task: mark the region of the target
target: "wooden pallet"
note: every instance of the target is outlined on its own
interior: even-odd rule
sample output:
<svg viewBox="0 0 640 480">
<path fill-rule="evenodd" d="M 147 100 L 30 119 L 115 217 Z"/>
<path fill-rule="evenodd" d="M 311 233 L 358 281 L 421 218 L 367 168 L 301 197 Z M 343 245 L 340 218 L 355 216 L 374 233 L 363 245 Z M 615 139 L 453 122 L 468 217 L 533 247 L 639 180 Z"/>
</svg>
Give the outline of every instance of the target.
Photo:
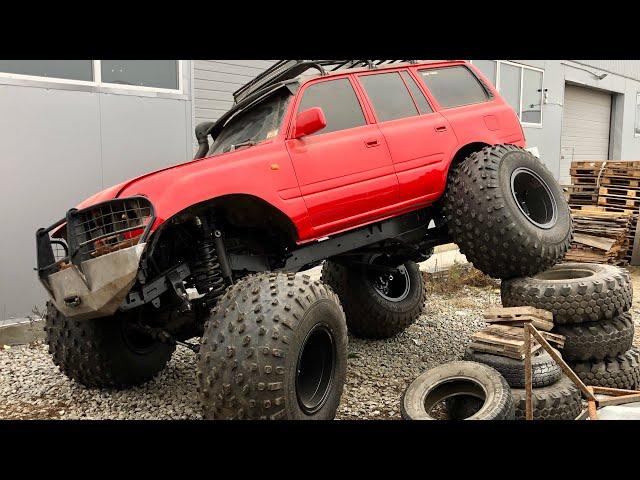
<svg viewBox="0 0 640 480">
<path fill-rule="evenodd" d="M 573 176 L 571 177 L 572 183 L 573 186 L 582 185 L 591 185 L 595 186 L 597 183 L 597 176 L 593 176 L 589 175 L 591 176 Z"/>
<path fill-rule="evenodd" d="M 520 360 L 524 359 L 525 353 L 525 344 L 523 323 L 519 326 L 513 326 L 497 324 L 489 326 L 485 329 L 475 333 L 471 337 L 472 341 L 469 346 L 475 351 L 494 354 Z M 544 339 L 549 342 L 555 344 L 558 349 L 564 347 L 564 336 L 546 332 L 540 332 Z M 534 352 L 541 348 L 540 343 L 534 342 L 530 351 Z"/>
<path fill-rule="evenodd" d="M 640 199 L 624 198 L 616 198 L 608 196 L 607 197 L 601 196 L 598 199 L 598 205 L 605 206 L 625 208 L 632 209 L 637 209 L 640 205 Z"/>
<path fill-rule="evenodd" d="M 600 182 L 602 185 L 621 186 L 635 188 L 640 188 L 640 179 L 621 178 L 611 177 L 603 177 Z"/>
<path fill-rule="evenodd" d="M 550 331 L 553 327 L 553 314 L 548 311 L 529 306 L 513 307 L 494 308 L 486 310 L 484 314 L 484 318 L 487 323 L 498 323 L 506 325 L 520 324 L 524 321 L 531 321 L 535 327 L 545 331 Z"/>
<path fill-rule="evenodd" d="M 604 196 L 608 196 L 616 198 L 627 198 L 625 197 L 634 198 L 640 198 L 640 190 L 632 190 L 624 188 L 616 187 L 600 187 L 598 193 L 600 195 Z"/>
</svg>

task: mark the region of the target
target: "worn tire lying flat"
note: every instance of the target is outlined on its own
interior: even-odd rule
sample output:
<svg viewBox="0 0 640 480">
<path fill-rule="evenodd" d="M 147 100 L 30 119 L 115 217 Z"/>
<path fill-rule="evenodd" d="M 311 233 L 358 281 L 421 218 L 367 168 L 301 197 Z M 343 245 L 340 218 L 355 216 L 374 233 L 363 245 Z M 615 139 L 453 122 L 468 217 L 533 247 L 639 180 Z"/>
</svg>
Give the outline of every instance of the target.
<svg viewBox="0 0 640 480">
<path fill-rule="evenodd" d="M 423 373 L 413 381 L 404 393 L 401 402 L 401 413 L 403 418 L 407 420 L 435 420 L 430 414 L 431 409 L 441 401 L 450 402 L 455 399 L 464 403 L 464 399 L 468 399 L 470 404 L 476 407 L 470 410 L 465 409 L 463 405 L 459 405 L 454 409 L 459 412 L 469 411 L 474 413 L 466 420 L 510 420 L 514 418 L 514 408 L 512 395 L 509 387 L 504 378 L 494 369 L 486 365 L 468 361 L 457 361 L 440 365 Z M 476 405 L 479 398 L 482 402 L 482 406 L 478 410 Z"/>
<path fill-rule="evenodd" d="M 582 362 L 569 362 L 571 367 L 586 385 L 625 389 L 635 389 L 640 387 L 640 351 L 635 347 L 622 354 L 615 357 L 606 358 L 602 361 Z"/>
<path fill-rule="evenodd" d="M 611 319 L 572 325 L 559 325 L 554 328 L 554 333 L 565 336 L 565 341 L 563 349 L 563 357 L 568 361 L 579 361 L 602 360 L 606 357 L 614 357 L 627 351 L 632 347 L 634 332 L 634 324 L 630 314 L 626 313 Z"/>
<path fill-rule="evenodd" d="M 410 279 L 410 289 L 405 298 L 399 301 L 391 301 L 386 299 L 377 292 L 366 273 L 361 270 L 326 260 L 323 265 L 321 280 L 331 286 L 339 297 L 345 311 L 347 326 L 350 332 L 355 336 L 363 338 L 383 339 L 391 337 L 403 331 L 417 320 L 424 310 L 426 294 L 423 277 L 416 263 L 412 261 L 406 261 L 403 265 Z"/>
<path fill-rule="evenodd" d="M 133 345 L 123 334 L 123 323 L 131 320 L 130 316 L 138 314 L 134 311 L 123 313 L 117 313 L 113 316 L 86 320 L 75 320 L 64 317 L 52 304 L 48 302 L 45 323 L 46 340 L 54 362 L 66 376 L 88 387 L 107 388 L 124 388 L 144 383 L 161 371 L 170 359 L 175 347 L 148 339 L 143 339 L 142 344 Z"/>
<path fill-rule="evenodd" d="M 540 388 L 533 388 L 532 395 L 533 419 L 537 420 L 573 420 L 580 414 L 582 407 L 581 392 L 567 376 L 563 375 L 559 381 L 551 385 Z M 525 420 L 526 416 L 526 400 L 524 388 L 512 388 L 512 394 L 514 399 L 516 420 Z"/>
<path fill-rule="evenodd" d="M 333 419 L 337 410 L 344 384 L 346 369 L 347 332 L 344 314 L 337 296 L 329 287 L 318 281 L 312 281 L 307 275 L 263 273 L 248 276 L 237 282 L 220 297 L 206 324 L 197 363 L 197 387 L 205 419 Z M 305 371 L 305 359 L 308 352 L 314 354 L 316 368 L 311 368 L 312 372 L 319 373 L 318 382 L 309 384 L 299 373 Z"/>
<path fill-rule="evenodd" d="M 568 206 L 561 189 L 553 175 L 536 156 L 515 145 L 495 145 L 473 153 L 451 171 L 444 201 L 444 211 L 450 234 L 460 250 L 475 267 L 490 276 L 503 279 L 531 275 L 544 270 L 561 260 L 569 247 L 572 236 L 572 226 Z M 547 195 L 555 205 L 555 218 L 543 219 L 536 215 L 537 225 L 523 210 L 513 194 L 513 179 L 523 171 L 532 172 L 549 190 L 539 195 Z M 545 210 L 537 208 L 536 213 Z"/>
<path fill-rule="evenodd" d="M 582 263 L 563 263 L 531 277 L 519 278 L 503 281 L 501 285 L 502 304 L 506 307 L 523 306 L 531 306 L 553 312 L 554 323 L 559 324 L 590 322 L 613 318 L 625 312 L 632 306 L 632 285 L 627 271 L 611 265 Z"/>
<path fill-rule="evenodd" d="M 525 386 L 525 375 L 524 360 L 518 360 L 496 355 L 473 351 L 471 348 L 467 348 L 465 354 L 465 360 L 475 361 L 492 367 L 502 374 L 511 388 L 520 388 Z M 534 388 L 544 387 L 552 384 L 559 380 L 562 375 L 562 371 L 560 367 L 551 357 L 547 352 L 541 349 L 532 358 L 532 384 Z"/>
</svg>

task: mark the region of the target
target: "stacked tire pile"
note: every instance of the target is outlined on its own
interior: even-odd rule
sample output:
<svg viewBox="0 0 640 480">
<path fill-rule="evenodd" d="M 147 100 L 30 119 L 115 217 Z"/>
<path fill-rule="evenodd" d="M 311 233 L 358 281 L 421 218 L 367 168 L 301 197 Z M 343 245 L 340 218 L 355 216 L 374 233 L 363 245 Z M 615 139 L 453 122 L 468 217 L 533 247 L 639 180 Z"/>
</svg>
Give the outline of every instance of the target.
<svg viewBox="0 0 640 480">
<path fill-rule="evenodd" d="M 532 396 L 534 419 L 543 420 L 572 420 L 580 414 L 582 406 L 580 391 L 567 376 L 563 374 L 560 367 L 545 350 L 539 349 L 532 357 L 532 382 L 533 392 Z M 516 420 L 525 420 L 525 372 L 524 361 L 487 353 L 477 352 L 468 347 L 465 354 L 465 359 L 485 364 L 494 368 L 504 377 L 512 392 Z"/>
<path fill-rule="evenodd" d="M 506 307 L 527 305 L 550 311 L 554 314 L 554 332 L 565 336 L 563 358 L 586 385 L 628 389 L 640 388 L 640 351 L 632 346 L 634 327 L 629 310 L 632 304 L 632 286 L 629 275 L 625 270 L 611 265 L 576 263 L 564 263 L 530 277 L 518 278 L 503 281 L 501 289 L 502 303 Z M 544 419 L 559 418 L 564 419 L 575 418 L 580 410 L 580 392 L 564 374 L 556 383 L 536 388 L 534 380 L 534 417 Z M 514 389 L 514 398 L 516 402 L 516 418 L 524 418 L 524 394 Z"/>
</svg>

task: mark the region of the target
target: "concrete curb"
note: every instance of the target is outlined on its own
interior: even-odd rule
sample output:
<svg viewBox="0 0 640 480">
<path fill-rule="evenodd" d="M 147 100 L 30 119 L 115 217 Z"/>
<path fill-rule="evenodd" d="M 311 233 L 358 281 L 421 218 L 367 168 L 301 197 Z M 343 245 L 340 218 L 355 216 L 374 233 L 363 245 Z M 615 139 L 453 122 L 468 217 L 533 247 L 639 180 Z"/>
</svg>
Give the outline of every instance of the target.
<svg viewBox="0 0 640 480">
<path fill-rule="evenodd" d="M 28 344 L 37 340 L 42 340 L 45 338 L 44 331 L 44 321 L 41 319 L 37 319 L 32 321 L 28 320 L 21 320 L 15 323 L 8 323 L 0 326 L 0 349 L 5 345 L 19 345 Z"/>
</svg>

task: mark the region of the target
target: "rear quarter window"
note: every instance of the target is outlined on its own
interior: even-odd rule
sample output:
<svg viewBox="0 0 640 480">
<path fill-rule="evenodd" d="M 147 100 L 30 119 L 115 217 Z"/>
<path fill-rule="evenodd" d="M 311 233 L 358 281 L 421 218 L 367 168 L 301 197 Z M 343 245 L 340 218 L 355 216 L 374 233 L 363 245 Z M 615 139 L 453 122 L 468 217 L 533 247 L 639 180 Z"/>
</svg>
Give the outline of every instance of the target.
<svg viewBox="0 0 640 480">
<path fill-rule="evenodd" d="M 429 90 L 438 102 L 444 108 L 451 108 L 466 105 L 480 103 L 490 100 L 490 96 L 485 88 L 470 70 L 464 66 L 435 68 L 419 70 L 420 76 Z"/>
</svg>

